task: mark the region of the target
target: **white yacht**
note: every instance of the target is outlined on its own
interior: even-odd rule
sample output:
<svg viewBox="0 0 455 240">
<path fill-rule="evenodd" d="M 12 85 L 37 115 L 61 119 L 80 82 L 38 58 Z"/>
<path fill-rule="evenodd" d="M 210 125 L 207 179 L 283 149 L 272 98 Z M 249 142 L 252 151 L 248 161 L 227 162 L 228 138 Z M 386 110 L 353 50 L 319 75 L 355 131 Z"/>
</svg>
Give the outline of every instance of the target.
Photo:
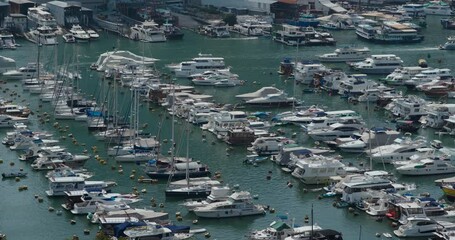
<svg viewBox="0 0 455 240">
<path fill-rule="evenodd" d="M 58 44 L 57 37 L 54 30 L 52 28 L 45 26 L 41 26 L 30 32 L 30 36 L 33 41 L 39 44 L 46 45 L 53 45 Z"/>
<path fill-rule="evenodd" d="M 448 135 L 454 136 L 455 134 L 455 115 L 453 115 L 446 119 L 445 118 L 445 122 L 443 127 L 443 131 L 447 132 Z"/>
<path fill-rule="evenodd" d="M 314 81 L 315 74 L 322 74 L 326 73 L 330 71 L 330 69 L 325 66 L 321 64 L 308 62 L 298 62 L 295 67 L 294 70 L 294 77 L 295 81 L 297 81 L 303 84 L 315 84 Z"/>
<path fill-rule="evenodd" d="M 72 214 L 77 215 L 93 213 L 99 210 L 100 206 L 102 206 L 104 211 L 107 211 L 112 210 L 110 211 L 123 210 L 129 209 L 131 208 L 127 204 L 115 201 L 106 200 L 98 199 L 88 199 L 78 203 L 73 204 L 73 209 L 70 210 Z"/>
<path fill-rule="evenodd" d="M 164 42 L 166 41 L 166 37 L 164 31 L 158 27 L 158 24 L 156 23 L 152 20 L 153 21 L 146 21 L 139 25 L 137 24 L 130 28 L 131 32 L 130 35 L 130 39 L 146 42 Z"/>
<path fill-rule="evenodd" d="M 397 172 L 403 175 L 407 175 L 420 176 L 427 175 L 446 174 L 455 173 L 455 166 L 449 163 L 442 160 L 435 160 L 426 158 L 416 162 L 412 161 L 408 164 L 396 168 Z"/>
<path fill-rule="evenodd" d="M 175 71 L 176 77 L 189 77 L 194 74 L 202 73 L 209 70 L 217 70 L 226 69 L 226 64 L 225 66 L 224 58 L 220 57 L 214 57 L 209 54 L 199 54 L 199 56 L 195 58 L 190 61 L 185 61 L 175 66 L 170 66 L 171 70 Z"/>
<path fill-rule="evenodd" d="M 356 61 L 360 61 L 364 60 L 369 57 L 370 57 L 370 52 L 369 48 L 365 47 L 361 48 L 350 46 L 347 47 L 339 48 L 334 51 L 333 53 L 329 53 L 321 55 L 318 56 L 318 59 L 322 62 L 341 62 Z"/>
<path fill-rule="evenodd" d="M 226 24 L 222 21 L 213 21 L 208 25 L 206 25 L 201 28 L 200 32 L 205 35 L 216 38 L 229 38 L 230 36 L 229 30 L 228 29 L 228 25 Z"/>
<path fill-rule="evenodd" d="M 237 95 L 235 97 L 239 99 L 245 101 L 261 97 L 264 97 L 270 94 L 277 94 L 282 92 L 282 90 L 269 86 L 271 87 L 263 87 L 260 89 L 254 92 Z"/>
<path fill-rule="evenodd" d="M 402 15 L 412 17 L 425 17 L 424 6 L 423 4 L 415 4 L 412 3 L 403 5 L 399 8 L 399 12 L 402 12 Z"/>
<path fill-rule="evenodd" d="M 397 68 L 383 79 L 387 84 L 392 85 L 404 85 L 406 81 L 411 79 L 411 78 L 425 70 L 429 69 L 427 68 L 423 68 L 419 66 L 414 66 L 416 67 L 403 67 Z"/>
<path fill-rule="evenodd" d="M 206 199 L 202 200 L 187 199 L 182 205 L 189 211 L 193 211 L 195 208 L 200 207 L 206 206 L 212 203 L 223 201 L 227 200 L 231 194 L 231 189 L 227 186 L 222 187 L 212 186 L 210 194 Z"/>
<path fill-rule="evenodd" d="M 338 160 L 333 158 L 316 155 L 308 157 L 301 157 L 291 152 L 291 161 L 295 162 L 295 168 L 292 175 L 301 181 L 306 184 L 327 184 L 331 177 L 345 175 L 346 173 L 345 165 Z"/>
<path fill-rule="evenodd" d="M 393 130 L 382 128 L 373 128 L 363 132 L 359 139 L 339 144 L 337 146 L 341 151 L 346 152 L 365 152 L 370 146 L 373 148 L 391 143 L 400 136 L 400 132 Z"/>
<path fill-rule="evenodd" d="M 27 13 L 28 27 L 31 28 L 46 27 L 50 28 L 55 31 L 56 29 L 57 31 L 57 24 L 56 20 L 53 16 L 48 10 L 48 9 L 42 6 L 36 6 L 38 7 L 34 7 L 28 8 Z"/>
<path fill-rule="evenodd" d="M 355 203 L 361 200 L 368 198 L 371 194 L 366 190 L 373 189 L 377 190 L 386 189 L 395 189 L 391 181 L 385 177 L 389 173 L 382 171 L 370 171 L 363 174 L 348 175 L 339 182 L 340 190 L 335 191 L 341 191 L 342 195 L 341 200 L 348 203 Z"/>
<path fill-rule="evenodd" d="M 90 40 L 90 36 L 87 33 L 81 26 L 76 24 L 77 25 L 73 25 L 69 32 L 73 34 L 74 38 L 79 42 L 86 42 Z"/>
<path fill-rule="evenodd" d="M 18 123 L 27 123 L 29 118 L 17 117 L 6 115 L 1 114 L 0 117 L 0 128 L 12 128 Z"/>
<path fill-rule="evenodd" d="M 335 123 L 328 126 L 327 128 L 319 129 L 308 131 L 308 135 L 313 139 L 317 141 L 331 141 L 341 137 L 348 137 L 363 130 L 365 125 L 362 123 L 358 121 L 353 120 L 351 121 L 346 121 L 342 123 Z"/>
<path fill-rule="evenodd" d="M 452 10 L 450 5 L 443 1 L 431 1 L 424 5 L 424 10 L 425 14 L 430 15 L 437 15 L 450 16 L 454 14 L 453 10 Z"/>
<path fill-rule="evenodd" d="M 453 77 L 450 69 L 446 68 L 438 68 L 434 69 L 429 69 L 422 71 L 419 73 L 415 75 L 409 80 L 405 81 L 405 85 L 408 87 L 415 87 L 422 84 L 430 82 L 433 80 L 438 79 L 444 80 L 446 79 L 450 79 Z"/>
<path fill-rule="evenodd" d="M 338 93 L 341 94 L 353 95 L 358 96 L 358 95 L 363 94 L 369 90 L 376 90 L 376 89 L 381 86 L 376 82 L 374 80 L 368 79 L 366 74 L 356 74 L 356 76 L 354 77 L 341 82 L 338 89 Z"/>
<path fill-rule="evenodd" d="M 420 119 L 423 116 L 427 114 L 425 108 L 428 103 L 423 99 L 414 95 L 409 95 L 405 98 L 397 98 L 392 100 L 389 104 L 385 106 L 385 109 L 391 112 L 394 117 L 404 119 L 416 121 Z"/>
<path fill-rule="evenodd" d="M 282 92 L 281 93 L 273 94 L 268 94 L 267 96 L 261 97 L 256 98 L 245 101 L 246 106 L 247 105 L 266 106 L 289 106 L 294 104 L 297 105 L 300 103 L 293 97 L 288 97 L 286 93 Z"/>
<path fill-rule="evenodd" d="M 455 114 L 455 104 L 429 104 L 427 107 L 427 115 L 421 117 L 419 121 L 421 123 L 425 126 L 437 129 L 439 129 L 443 127 L 446 119 Z"/>
<path fill-rule="evenodd" d="M 442 50 L 455 50 L 455 36 L 450 36 L 449 38 L 448 36 L 447 42 L 442 45 L 441 44 L 439 48 Z"/>
<path fill-rule="evenodd" d="M 220 75 L 211 75 L 213 76 L 203 77 L 192 78 L 192 82 L 194 85 L 205 86 L 221 86 L 221 84 L 228 84 L 230 83 L 234 85 L 232 86 L 235 86 L 243 84 L 242 80 L 237 79 L 237 77 L 231 77 Z"/>
<path fill-rule="evenodd" d="M 175 233 L 170 229 L 157 223 L 153 222 L 146 221 L 146 225 L 144 226 L 133 227 L 127 228 L 124 232 L 127 238 L 132 240 L 153 239 L 171 240 L 178 239 L 187 239 L 192 237 L 192 234 L 184 234 L 184 236 L 178 237 L 175 235 L 181 235 L 184 233 Z"/>
<path fill-rule="evenodd" d="M 445 229 L 448 230 L 455 228 L 455 224 L 448 222 L 431 220 L 431 219 L 427 217 L 423 217 L 418 218 L 414 217 L 409 217 L 406 224 L 402 225 L 396 230 L 394 230 L 394 234 L 399 237 L 423 237 L 434 236 L 436 231 Z"/>
<path fill-rule="evenodd" d="M 283 240 L 287 237 L 296 236 L 296 239 L 300 239 L 299 236 L 301 234 L 305 236 L 310 236 L 311 232 L 316 231 L 322 230 L 322 228 L 317 225 L 309 226 L 298 226 L 288 225 L 288 223 L 278 220 L 279 221 L 274 221 L 265 229 L 254 231 L 247 236 L 249 240 Z M 291 239 L 294 240 L 294 238 Z"/>
<path fill-rule="evenodd" d="M 363 73 L 370 74 L 389 74 L 397 68 L 402 66 L 403 62 L 400 57 L 392 54 L 386 54 L 382 55 L 373 55 L 362 62 L 358 62 L 351 64 L 352 68 Z"/>
<path fill-rule="evenodd" d="M 237 217 L 255 215 L 260 215 L 265 214 L 265 210 L 263 206 L 259 205 L 255 205 L 252 201 L 252 197 L 250 193 L 245 191 L 239 191 L 241 192 L 236 192 L 229 196 L 228 200 L 219 202 L 211 203 L 206 206 L 202 207 L 198 207 L 194 209 L 195 216 L 206 218 L 218 218 Z"/>
<path fill-rule="evenodd" d="M 371 150 L 371 157 L 373 161 L 380 163 L 391 163 L 395 161 L 405 160 L 415 154 L 419 152 L 419 149 L 424 148 L 426 149 L 427 143 L 425 139 L 416 139 L 412 140 L 412 139 L 407 138 L 405 139 L 396 139 L 393 144 L 381 146 L 375 148 Z"/>
</svg>

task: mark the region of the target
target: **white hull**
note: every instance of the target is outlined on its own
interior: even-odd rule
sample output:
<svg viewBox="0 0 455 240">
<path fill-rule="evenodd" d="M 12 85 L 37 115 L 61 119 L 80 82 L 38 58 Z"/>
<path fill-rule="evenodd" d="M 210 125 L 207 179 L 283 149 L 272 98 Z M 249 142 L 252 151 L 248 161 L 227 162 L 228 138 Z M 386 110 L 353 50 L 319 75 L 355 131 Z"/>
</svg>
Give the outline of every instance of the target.
<svg viewBox="0 0 455 240">
<path fill-rule="evenodd" d="M 193 210 L 197 217 L 208 218 L 222 218 L 237 217 L 246 216 L 257 215 L 261 215 L 265 214 L 265 211 L 261 208 L 257 209 L 245 210 L 240 210 L 236 209 L 223 211 L 204 211 L 198 210 L 197 208 Z"/>
</svg>

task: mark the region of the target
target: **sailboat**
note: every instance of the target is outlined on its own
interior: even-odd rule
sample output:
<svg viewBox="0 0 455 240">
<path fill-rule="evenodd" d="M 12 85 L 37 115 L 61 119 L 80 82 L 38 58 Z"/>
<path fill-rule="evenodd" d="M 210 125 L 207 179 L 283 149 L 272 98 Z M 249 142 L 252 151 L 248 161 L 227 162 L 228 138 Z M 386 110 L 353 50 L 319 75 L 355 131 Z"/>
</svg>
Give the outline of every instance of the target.
<svg viewBox="0 0 455 240">
<path fill-rule="evenodd" d="M 170 162 L 166 162 L 161 160 L 153 159 L 155 160 L 148 161 L 145 167 L 145 171 L 148 176 L 153 179 L 159 179 L 178 180 L 199 177 L 205 177 L 211 174 L 207 166 L 207 165 L 197 162 L 192 161 L 188 156 L 184 159 L 186 162 L 176 162 L 180 159 L 175 157 L 174 125 L 175 121 L 175 114 L 172 114 L 172 123 L 171 127 L 172 135 L 172 140 L 171 142 L 172 146 L 170 150 L 171 156 Z M 175 107 L 172 103 L 172 112 L 175 112 Z M 173 89 L 174 100 L 175 98 L 175 89 Z"/>
<path fill-rule="evenodd" d="M 186 186 L 173 185 L 170 181 L 167 188 L 165 191 L 165 195 L 168 197 L 172 197 L 193 198 L 197 197 L 200 198 L 204 198 L 210 195 L 211 191 L 212 184 L 206 182 L 202 182 L 202 184 L 192 185 L 190 183 L 190 176 L 189 172 L 190 168 L 189 153 L 189 123 L 187 123 L 187 127 L 186 132 L 187 132 L 186 155 L 186 170 L 185 172 Z M 172 178 L 171 174 L 169 182 Z"/>
</svg>

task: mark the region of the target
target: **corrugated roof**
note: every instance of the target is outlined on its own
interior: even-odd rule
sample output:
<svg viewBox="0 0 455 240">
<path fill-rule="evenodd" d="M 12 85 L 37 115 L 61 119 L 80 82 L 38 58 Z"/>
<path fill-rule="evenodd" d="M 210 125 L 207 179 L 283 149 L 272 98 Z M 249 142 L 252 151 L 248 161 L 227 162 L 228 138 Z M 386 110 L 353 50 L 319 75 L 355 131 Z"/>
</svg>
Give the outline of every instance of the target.
<svg viewBox="0 0 455 240">
<path fill-rule="evenodd" d="M 290 4 L 297 4 L 297 0 L 278 0 L 278 2 Z"/>
<path fill-rule="evenodd" d="M 18 4 L 30 3 L 35 4 L 33 2 L 26 0 L 9 0 L 9 2 L 12 2 Z"/>
</svg>

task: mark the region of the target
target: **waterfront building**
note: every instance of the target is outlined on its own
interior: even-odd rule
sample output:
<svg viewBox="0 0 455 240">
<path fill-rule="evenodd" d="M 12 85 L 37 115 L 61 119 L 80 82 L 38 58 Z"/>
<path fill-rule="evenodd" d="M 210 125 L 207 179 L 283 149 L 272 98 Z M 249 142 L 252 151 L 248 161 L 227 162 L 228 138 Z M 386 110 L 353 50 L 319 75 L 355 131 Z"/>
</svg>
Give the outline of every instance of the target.
<svg viewBox="0 0 455 240">
<path fill-rule="evenodd" d="M 74 24 L 78 24 L 86 26 L 92 21 L 93 15 L 92 10 L 81 6 L 81 2 L 71 2 L 55 1 L 51 1 L 46 4 L 49 10 L 49 12 L 53 14 L 58 24 L 69 28 Z"/>
</svg>

